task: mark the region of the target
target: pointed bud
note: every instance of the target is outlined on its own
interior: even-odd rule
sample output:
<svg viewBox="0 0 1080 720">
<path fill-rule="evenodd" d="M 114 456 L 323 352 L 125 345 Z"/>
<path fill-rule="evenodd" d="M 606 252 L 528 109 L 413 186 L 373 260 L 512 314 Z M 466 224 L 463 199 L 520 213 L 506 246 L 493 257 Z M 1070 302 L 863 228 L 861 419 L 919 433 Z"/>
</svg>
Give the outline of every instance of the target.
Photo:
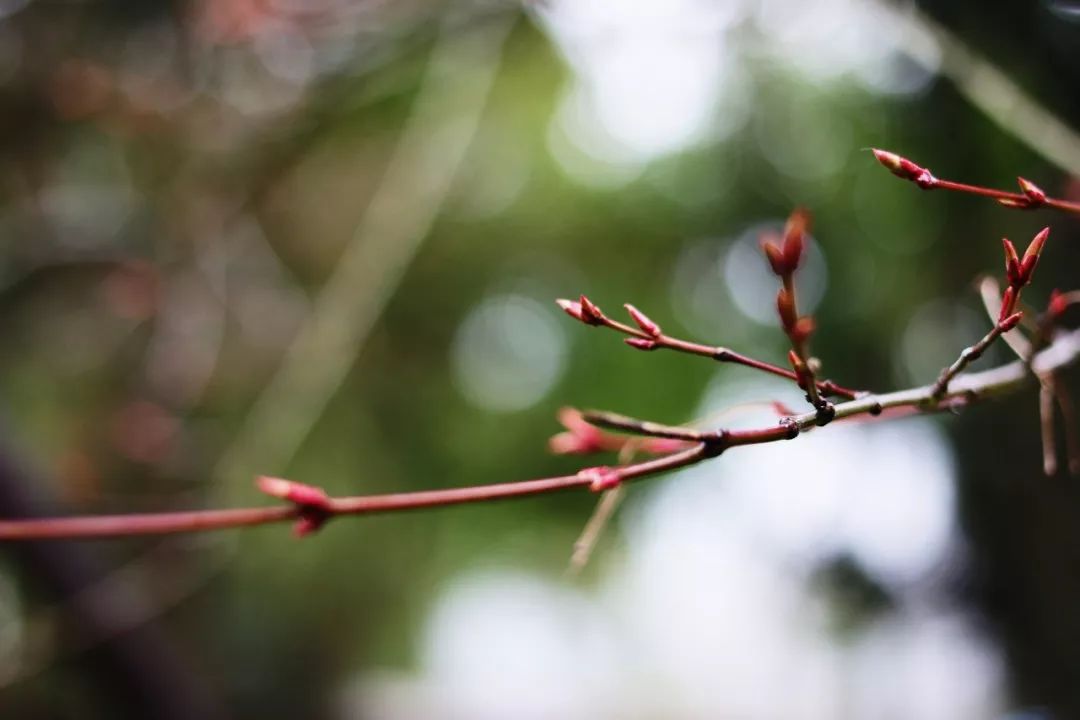
<svg viewBox="0 0 1080 720">
<path fill-rule="evenodd" d="M 586 468 L 578 472 L 577 476 L 589 482 L 590 490 L 597 492 L 611 489 L 618 486 L 622 480 L 621 474 L 617 469 L 607 466 L 597 466 L 599 467 Z"/>
<path fill-rule="evenodd" d="M 581 308 L 583 321 L 588 324 L 593 325 L 602 325 L 604 316 L 600 308 L 591 301 L 585 295 L 581 295 L 579 300 Z"/>
<path fill-rule="evenodd" d="M 1046 199 L 1046 193 L 1040 188 L 1030 181 L 1022 177 L 1017 178 L 1020 187 L 1025 196 L 1028 198 L 1030 207 L 1036 207 L 1045 203 Z"/>
<path fill-rule="evenodd" d="M 557 299 L 556 302 L 561 309 L 573 318 L 584 323 L 585 321 L 582 311 L 582 307 L 580 303 L 566 299 Z"/>
<path fill-rule="evenodd" d="M 871 149 L 876 160 L 898 177 L 915 182 L 921 187 L 925 189 L 932 187 L 937 181 L 930 172 L 907 159 L 894 153 L 877 149 Z"/>
<path fill-rule="evenodd" d="M 631 304 L 625 304 L 624 306 L 632 318 L 641 330 L 652 337 L 659 337 L 662 333 L 660 326 Z"/>
<path fill-rule="evenodd" d="M 1025 200 L 1021 200 L 1010 198 L 997 198 L 996 200 L 1000 205 L 1011 208 L 1023 209 L 1027 209 L 1031 207 L 1030 201 Z"/>
<path fill-rule="evenodd" d="M 554 454 L 585 454 L 593 452 L 597 449 L 587 442 L 581 437 L 571 432 L 561 432 L 551 437 L 548 443 L 549 451 Z"/>
<path fill-rule="evenodd" d="M 817 327 L 813 317 L 809 316 L 805 316 L 798 319 L 791 331 L 791 335 L 792 341 L 798 344 L 806 342 Z"/>
<path fill-rule="evenodd" d="M 1055 319 L 1059 318 L 1064 314 L 1068 307 L 1068 299 L 1056 289 L 1051 292 L 1047 310 L 1051 317 Z"/>
<path fill-rule="evenodd" d="M 1007 317 L 1012 314 L 1015 306 L 1016 298 L 1016 294 L 1014 286 L 1010 285 L 1005 290 L 1003 294 L 1001 308 L 999 312 L 998 320 L 999 324 Z"/>
<path fill-rule="evenodd" d="M 581 412 L 574 408 L 564 407 L 557 414 L 558 421 L 566 428 L 565 432 L 558 433 L 549 439 L 549 450 L 555 454 L 586 454 L 600 451 L 605 449 L 604 436 L 603 432 L 586 421 Z"/>
<path fill-rule="evenodd" d="M 788 292 L 786 288 L 782 288 L 778 291 L 777 298 L 777 309 L 783 328 L 789 332 L 793 329 L 798 319 L 796 315 L 795 301 L 791 293 Z"/>
<path fill-rule="evenodd" d="M 774 274 L 781 277 L 789 273 L 789 269 L 782 251 L 778 246 L 763 238 L 760 241 L 760 245 Z"/>
<path fill-rule="evenodd" d="M 1023 312 L 1017 312 L 1009 316 L 999 323 L 1002 332 L 1008 332 L 1015 328 L 1023 317 Z"/>
<path fill-rule="evenodd" d="M 1019 258 L 1014 245 L 1006 238 L 1002 238 L 1002 242 L 1005 255 L 1005 261 L 1006 275 L 1010 285 L 1022 285 Z"/>
<path fill-rule="evenodd" d="M 273 497 L 291 502 L 298 505 L 326 510 L 330 510 L 330 500 L 325 491 L 318 487 L 274 477 L 261 476 L 255 481 L 259 490 Z"/>
<path fill-rule="evenodd" d="M 653 340 L 633 337 L 624 339 L 624 342 L 631 347 L 644 351 L 650 351 L 656 349 L 657 343 Z"/>
<path fill-rule="evenodd" d="M 796 208 L 789 217 L 785 226 L 783 238 L 783 252 L 784 260 L 789 272 L 794 272 L 798 267 L 804 245 L 805 235 L 809 228 L 810 218 L 809 212 L 801 208 Z"/>
<path fill-rule="evenodd" d="M 1030 281 L 1050 231 L 1049 227 L 1046 227 L 1037 234 L 1029 245 L 1021 261 L 1020 268 L 1021 276 L 1025 284 Z"/>
</svg>

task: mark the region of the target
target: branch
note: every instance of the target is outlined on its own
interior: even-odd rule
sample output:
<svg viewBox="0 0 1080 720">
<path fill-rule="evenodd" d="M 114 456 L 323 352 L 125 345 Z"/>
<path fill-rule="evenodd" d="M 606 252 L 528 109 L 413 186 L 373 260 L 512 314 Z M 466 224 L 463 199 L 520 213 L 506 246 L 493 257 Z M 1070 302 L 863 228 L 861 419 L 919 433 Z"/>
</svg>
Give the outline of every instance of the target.
<svg viewBox="0 0 1080 720">
<path fill-rule="evenodd" d="M 924 190 L 942 189 L 994 199 L 1003 206 L 1019 209 L 1030 210 L 1042 207 L 1048 207 L 1067 213 L 1080 215 L 1080 203 L 1048 197 L 1044 191 L 1032 182 L 1022 177 L 1017 177 L 1022 193 L 1016 193 L 946 180 L 935 177 L 929 170 L 897 154 L 877 149 L 872 149 L 875 158 L 893 174 L 903 179 L 911 181 Z"/>
<path fill-rule="evenodd" d="M 776 303 L 781 325 L 793 346 L 789 353 L 789 361 L 792 366 L 798 386 L 806 392 L 806 400 L 818 411 L 820 424 L 828 422 L 832 415 L 833 406 L 819 395 L 817 387 L 815 364 L 809 353 L 809 338 L 817 327 L 812 316 L 799 317 L 794 277 L 800 261 L 810 220 L 809 213 L 797 208 L 789 217 L 781 237 L 772 241 L 764 236 L 761 240 L 761 246 L 772 270 L 781 280 L 782 286 L 777 295 Z"/>
<path fill-rule="evenodd" d="M 497 484 L 393 494 L 329 498 L 320 488 L 284 480 L 261 477 L 259 487 L 265 492 L 289 503 L 285 506 L 179 512 L 0 521 L 0 541 L 73 538 L 101 538 L 219 530 L 294 521 L 297 534 L 311 533 L 336 516 L 375 514 L 532 496 L 574 489 L 607 490 L 628 481 L 645 478 L 710 459 L 733 447 L 789 440 L 819 424 L 817 411 L 783 418 L 778 425 L 748 430 L 716 430 L 701 434 L 694 446 L 641 463 L 618 467 L 591 467 L 571 475 Z M 1019 389 L 1031 376 L 1022 360 L 979 373 L 957 375 L 940 397 L 935 396 L 937 383 L 880 395 L 863 395 L 835 406 L 835 418 L 840 419 L 879 415 L 885 410 L 899 407 L 925 413 L 962 406 Z M 1034 370 L 1039 374 L 1052 372 L 1075 363 L 1080 357 L 1080 329 L 1060 335 L 1034 359 Z M 639 423 L 641 429 L 650 429 L 651 424 Z M 627 428 L 627 418 L 618 421 Z"/>
<path fill-rule="evenodd" d="M 711 358 L 719 362 L 727 362 L 741 365 L 798 382 L 796 372 L 736 352 L 726 347 L 705 345 L 675 338 L 663 333 L 659 326 L 633 305 L 624 305 L 639 328 L 616 321 L 605 314 L 583 294 L 578 301 L 560 299 L 556 302 L 568 315 L 588 325 L 606 327 L 628 336 L 625 342 L 635 349 L 646 351 L 664 349 Z M 843 387 L 830 380 L 816 382 L 817 389 L 824 395 L 854 399 L 861 394 L 857 391 Z"/>
<path fill-rule="evenodd" d="M 934 398 L 942 398 L 951 379 L 961 372 L 972 362 L 978 359 L 989 346 L 1000 336 L 1016 327 L 1023 317 L 1023 312 L 1016 310 L 1023 289 L 1031 280 L 1049 234 L 1049 228 L 1045 228 L 1033 238 L 1021 259 L 1013 244 L 1006 237 L 1002 240 L 1005 256 L 1006 276 L 1009 284 L 1003 294 L 995 326 L 976 344 L 963 350 L 957 360 L 951 365 L 943 370 L 934 386 Z"/>
<path fill-rule="evenodd" d="M 1022 313 L 1016 313 L 999 322 L 981 339 L 974 345 L 964 349 L 953 363 L 943 370 L 933 387 L 931 397 L 936 400 L 944 396 L 951 380 L 964 370 L 971 363 L 977 360 L 996 339 L 1016 326 L 1022 317 Z"/>
</svg>

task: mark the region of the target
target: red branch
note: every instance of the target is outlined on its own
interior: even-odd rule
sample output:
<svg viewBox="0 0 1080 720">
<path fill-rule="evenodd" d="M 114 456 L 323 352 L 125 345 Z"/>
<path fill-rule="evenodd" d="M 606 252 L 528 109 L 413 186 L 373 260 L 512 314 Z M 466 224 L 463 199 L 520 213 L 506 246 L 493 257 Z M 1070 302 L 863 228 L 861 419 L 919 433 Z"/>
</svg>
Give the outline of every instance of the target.
<svg viewBox="0 0 1080 720">
<path fill-rule="evenodd" d="M 0 541 L 120 537 L 218 530 L 293 521 L 297 534 L 308 534 L 335 516 L 375 514 L 523 497 L 574 489 L 603 491 L 626 481 L 649 477 L 712 458 L 733 447 L 789 440 L 818 426 L 817 412 L 782 418 L 779 424 L 756 429 L 703 431 L 656 425 L 614 415 L 590 415 L 597 423 L 627 431 L 694 442 L 689 448 L 636 464 L 616 467 L 604 466 L 586 468 L 573 475 L 487 485 L 369 496 L 327 497 L 320 488 L 280 479 L 260 478 L 259 489 L 287 502 L 286 506 L 142 514 L 6 520 L 0 522 Z M 1019 361 L 987 371 L 955 377 L 942 397 L 935 397 L 935 384 L 879 395 L 863 395 L 835 406 L 835 419 L 882 415 L 899 408 L 923 413 L 960 407 L 982 399 L 1018 389 L 1032 377 L 1026 364 Z M 1033 361 L 1035 373 L 1052 372 L 1080 360 L 1080 330 L 1057 336 Z"/>
<path fill-rule="evenodd" d="M 291 521 L 298 537 L 315 532 L 333 517 L 392 512 L 522 497 L 575 489 L 603 492 L 631 480 L 652 476 L 713 458 L 733 447 L 789 440 L 836 419 L 932 412 L 963 406 L 987 397 L 1015 390 L 1033 377 L 1043 378 L 1080 359 L 1080 329 L 1052 338 L 1046 329 L 1039 334 L 1048 343 L 1044 349 L 1012 364 L 975 374 L 961 374 L 993 341 L 1016 326 L 1022 315 L 1015 310 L 1022 288 L 1029 282 L 1049 230 L 1038 233 L 1021 259 L 1008 239 L 1004 241 L 1008 282 L 994 329 L 941 373 L 936 383 L 882 395 L 861 393 L 815 378 L 807 343 L 813 329 L 813 319 L 797 315 L 793 279 L 801 254 L 807 215 L 797 211 L 790 219 L 780 244 L 763 241 L 763 249 L 773 270 L 784 282 L 776 300 L 783 327 L 792 342 L 793 371 L 722 348 L 703 345 L 665 335 L 659 325 L 631 304 L 625 306 L 636 327 L 613 320 L 583 295 L 579 301 L 559 300 L 558 305 L 571 316 L 588 325 L 605 327 L 627 336 L 625 343 L 644 352 L 663 348 L 745 366 L 795 381 L 805 390 L 816 411 L 782 417 L 778 425 L 746 430 L 700 430 L 639 420 L 611 413 L 564 410 L 559 418 L 567 430 L 552 438 L 551 449 L 563 453 L 586 453 L 634 448 L 659 455 L 637 464 L 589 467 L 569 475 L 487 485 L 368 496 L 330 497 L 319 487 L 277 478 L 261 477 L 257 482 L 260 491 L 285 502 L 284 506 L 117 515 L 0 520 L 0 541 L 121 537 L 228 529 Z M 1022 195 L 939 180 L 927 170 L 895 154 L 874 150 L 875 158 L 894 173 L 927 189 L 942 188 L 991 197 L 1011 207 L 1028 209 L 1045 206 L 1080 214 L 1080 205 L 1052 199 L 1031 183 L 1021 178 Z M 1046 315 L 1049 322 L 1060 318 L 1077 294 L 1054 295 Z M 846 399 L 834 406 L 818 398 L 818 393 Z M 645 437 L 628 439 L 602 432 L 601 428 Z"/>
<path fill-rule="evenodd" d="M 1022 193 L 1010 192 L 937 178 L 928 169 L 892 152 L 872 148 L 875 158 L 894 175 L 914 183 L 921 188 L 926 190 L 941 189 L 990 198 L 1007 207 L 1028 210 L 1046 207 L 1073 214 L 1080 214 L 1080 204 L 1047 196 L 1043 190 L 1029 180 L 1021 177 L 1017 177 Z"/>
<path fill-rule="evenodd" d="M 645 351 L 664 349 L 711 358 L 716 361 L 738 364 L 797 382 L 797 377 L 794 371 L 738 353 L 726 347 L 705 345 L 675 338 L 662 333 L 658 326 L 632 305 L 625 306 L 633 318 L 638 321 L 638 329 L 610 318 L 585 296 L 581 296 L 579 301 L 561 299 L 556 302 L 570 316 L 589 325 L 606 327 L 629 337 L 625 342 L 633 348 Z M 854 399 L 859 396 L 860 392 L 841 386 L 830 380 L 816 382 L 818 390 L 825 395 Z"/>
</svg>

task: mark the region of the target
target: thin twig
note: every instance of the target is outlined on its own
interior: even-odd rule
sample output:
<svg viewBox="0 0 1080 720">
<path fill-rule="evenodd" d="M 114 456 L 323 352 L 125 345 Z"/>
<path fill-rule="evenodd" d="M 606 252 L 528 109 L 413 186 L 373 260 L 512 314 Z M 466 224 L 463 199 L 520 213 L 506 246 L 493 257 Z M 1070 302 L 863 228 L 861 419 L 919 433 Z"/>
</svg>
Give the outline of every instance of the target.
<svg viewBox="0 0 1080 720">
<path fill-rule="evenodd" d="M 581 314 L 581 301 L 559 300 L 559 304 L 568 314 L 588 324 L 605 327 L 639 341 L 633 347 L 644 350 L 668 349 L 678 352 L 710 358 L 719 362 L 736 364 L 795 381 L 797 376 L 793 371 L 767 362 L 756 359 L 721 346 L 711 346 L 680 339 L 661 333 L 655 335 L 615 320 L 603 313 L 591 302 L 590 306 L 598 312 L 595 321 L 584 320 Z M 858 391 L 844 387 L 830 380 L 823 380 L 816 383 L 818 389 L 823 395 L 854 399 L 862 394 Z"/>
<path fill-rule="evenodd" d="M 938 400 L 944 397 L 948 388 L 950 381 L 965 369 L 968 365 L 977 360 L 996 339 L 1013 328 L 1016 324 L 1009 325 L 1004 322 L 999 322 L 981 339 L 975 344 L 964 349 L 953 363 L 944 369 L 933 386 L 932 399 Z"/>
<path fill-rule="evenodd" d="M 880 163 L 896 176 L 912 182 L 922 189 L 927 190 L 941 189 L 989 198 L 1004 206 L 1024 210 L 1030 210 L 1045 207 L 1072 214 L 1080 214 L 1080 203 L 1072 202 L 1047 196 L 1043 190 L 1030 181 L 1023 178 L 1017 178 L 1023 192 L 1017 193 L 947 180 L 936 177 L 928 169 L 892 152 L 872 149 L 874 156 Z"/>
</svg>

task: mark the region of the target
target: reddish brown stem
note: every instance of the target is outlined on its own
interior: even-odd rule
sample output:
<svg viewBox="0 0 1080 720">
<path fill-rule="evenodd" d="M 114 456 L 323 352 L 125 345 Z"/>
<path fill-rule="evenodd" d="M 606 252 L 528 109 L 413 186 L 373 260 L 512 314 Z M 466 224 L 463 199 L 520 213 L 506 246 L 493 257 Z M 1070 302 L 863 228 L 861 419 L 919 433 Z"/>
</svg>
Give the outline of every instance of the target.
<svg viewBox="0 0 1080 720">
<path fill-rule="evenodd" d="M 0 521 L 0 541 L 47 539 L 101 538 L 181 533 L 246 527 L 297 520 L 311 509 L 301 505 L 291 505 L 272 507 L 58 518 L 48 518 Z M 549 493 L 576 488 L 589 487 L 595 480 L 586 470 L 573 475 L 487 485 L 393 494 L 328 498 L 317 510 L 329 517 L 391 512 L 489 501 Z M 659 473 L 699 461 L 702 457 L 703 446 L 699 444 L 685 450 L 637 464 L 610 469 L 620 482 Z"/>
<path fill-rule="evenodd" d="M 654 341 L 656 349 L 664 349 L 711 358 L 717 361 L 737 364 L 781 377 L 796 381 L 796 374 L 791 370 L 741 354 L 725 347 L 705 345 L 675 338 L 664 334 L 654 336 L 604 315 L 599 324 L 629 336 Z M 823 380 L 816 383 L 818 390 L 824 395 L 840 397 L 850 400 L 854 399 L 863 393 L 841 386 L 830 380 Z"/>
<path fill-rule="evenodd" d="M 1023 179 L 1018 179 L 1022 188 L 1028 191 L 1020 193 L 1006 191 L 938 178 L 927 169 L 903 157 L 887 151 L 874 149 L 873 153 L 878 162 L 902 179 L 909 180 L 925 190 L 941 189 L 989 198 L 1009 207 L 1027 210 L 1046 207 L 1073 214 L 1080 214 L 1080 203 L 1049 197 L 1032 183 Z"/>
<path fill-rule="evenodd" d="M 1004 200 L 1010 206 L 1019 209 L 1035 209 L 1039 207 L 1047 207 L 1074 214 L 1080 214 L 1080 203 L 1072 202 L 1049 197 L 1035 204 L 1025 194 L 1006 191 L 936 178 L 932 182 L 926 189 L 942 189 L 990 198 L 1000 201 Z"/>
<path fill-rule="evenodd" d="M 0 541 L 48 539 L 99 538 L 217 530 L 299 520 L 316 510 L 328 517 L 392 512 L 538 495 L 572 489 L 605 490 L 622 482 L 655 475 L 709 459 L 732 447 L 788 440 L 818 425 L 818 413 L 811 412 L 783 419 L 778 425 L 746 430 L 717 430 L 701 434 L 703 441 L 681 451 L 629 466 L 588 468 L 574 475 L 498 484 L 382 495 L 328 498 L 318 508 L 292 503 L 285 506 L 146 514 L 30 519 L 0 521 Z M 881 415 L 890 409 L 905 408 L 917 412 L 930 412 L 959 406 L 1020 388 L 1031 376 L 1025 364 L 1019 361 L 987 371 L 954 377 L 945 392 L 938 396 L 935 384 L 879 395 L 866 395 L 835 405 L 835 419 Z M 1047 373 L 1072 364 L 1080 357 L 1080 331 L 1073 331 L 1056 338 L 1033 362 L 1035 373 Z M 598 477 L 606 484 L 597 485 Z"/>
</svg>

